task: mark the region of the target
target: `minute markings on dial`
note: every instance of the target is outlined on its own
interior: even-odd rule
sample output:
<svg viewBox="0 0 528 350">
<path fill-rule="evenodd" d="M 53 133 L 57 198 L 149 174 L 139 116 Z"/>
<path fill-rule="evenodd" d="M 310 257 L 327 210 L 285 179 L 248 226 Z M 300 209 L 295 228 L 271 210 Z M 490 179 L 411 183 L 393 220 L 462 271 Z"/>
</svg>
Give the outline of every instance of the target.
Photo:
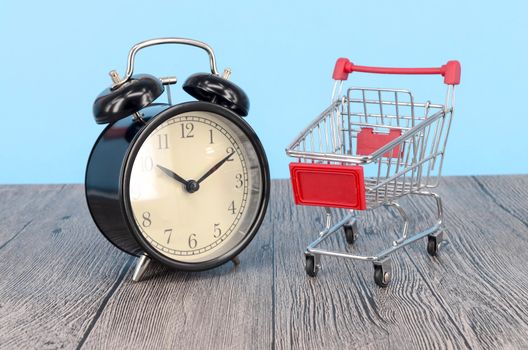
<svg viewBox="0 0 528 350">
<path fill-rule="evenodd" d="M 240 175 L 235 178 L 236 173 L 232 174 L 234 180 L 238 182 L 232 184 L 234 188 L 244 187 L 244 191 L 240 193 L 241 198 L 235 198 L 236 204 L 235 214 L 229 208 L 229 214 L 234 214 L 230 221 L 220 225 L 214 226 L 221 221 L 211 221 L 211 225 L 206 231 L 198 230 L 186 230 L 179 240 L 184 241 L 186 246 L 174 245 L 178 240 L 172 240 L 177 236 L 171 234 L 168 230 L 164 232 L 163 228 L 157 230 L 158 234 L 149 229 L 141 228 L 144 236 L 148 242 L 158 249 L 171 255 L 198 255 L 214 248 L 220 245 L 234 232 L 241 233 L 234 231 L 244 214 L 247 201 L 248 190 L 251 186 L 251 182 L 248 182 L 247 171 L 250 167 L 246 165 L 246 156 L 239 147 L 237 140 L 233 139 L 233 134 L 214 121 L 209 119 L 192 116 L 184 116 L 177 119 L 170 120 L 165 124 L 157 128 L 159 132 L 167 126 L 174 125 L 179 127 L 175 131 L 179 137 L 181 131 L 180 127 L 181 123 L 196 122 L 193 132 L 195 143 L 199 140 L 205 143 L 204 147 L 213 147 L 216 153 L 226 149 L 217 147 L 225 147 L 229 145 L 224 157 L 214 164 L 212 168 L 202 175 L 199 180 L 203 181 L 219 169 L 226 162 L 235 160 L 241 163 L 242 169 L 238 170 Z M 167 176 L 172 178 L 184 186 L 192 180 L 186 179 L 160 164 L 155 161 L 154 165 Z M 215 146 L 211 146 L 211 132 L 207 129 L 203 129 L 198 126 L 201 124 L 212 126 L 219 138 L 215 137 L 214 142 Z M 223 205 L 231 204 L 232 197 L 226 204 L 219 204 L 218 209 L 224 211 L 228 208 Z M 185 155 L 180 160 L 178 164 L 186 164 Z M 155 133 L 151 136 L 158 138 L 158 133 Z M 230 169 L 225 175 L 232 173 Z M 159 149 L 156 144 L 154 149 Z M 214 238 L 214 242 L 208 240 Z M 222 135 L 227 139 L 224 141 Z M 173 142 L 178 142 L 174 138 Z M 169 159 L 169 163 L 174 162 Z M 169 139 L 171 134 L 169 130 Z M 161 160 L 164 158 L 154 159 Z M 193 241 L 197 238 L 197 242 Z M 230 143 L 225 144 L 225 141 Z M 237 170 L 232 169 L 233 172 Z"/>
</svg>

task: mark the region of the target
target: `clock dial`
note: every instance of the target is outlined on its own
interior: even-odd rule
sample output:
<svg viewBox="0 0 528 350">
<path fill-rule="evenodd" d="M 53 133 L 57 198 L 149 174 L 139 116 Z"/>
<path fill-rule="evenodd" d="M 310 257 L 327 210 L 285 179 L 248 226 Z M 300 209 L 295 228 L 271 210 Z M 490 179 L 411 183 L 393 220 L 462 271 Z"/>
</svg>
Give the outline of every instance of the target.
<svg viewBox="0 0 528 350">
<path fill-rule="evenodd" d="M 197 263 L 221 257 L 244 240 L 256 219 L 263 194 L 262 170 L 256 151 L 245 133 L 236 125 L 218 114 L 204 111 L 198 111 L 178 114 L 164 120 L 144 140 L 134 158 L 128 186 L 128 197 L 134 220 L 140 234 L 152 248 L 169 259 L 189 263 Z"/>
</svg>

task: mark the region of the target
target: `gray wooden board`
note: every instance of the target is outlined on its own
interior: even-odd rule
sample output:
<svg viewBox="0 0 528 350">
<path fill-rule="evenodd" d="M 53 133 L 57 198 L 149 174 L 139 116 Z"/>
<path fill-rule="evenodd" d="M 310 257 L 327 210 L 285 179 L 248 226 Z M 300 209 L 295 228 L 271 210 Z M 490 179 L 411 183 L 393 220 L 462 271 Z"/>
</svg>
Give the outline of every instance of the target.
<svg viewBox="0 0 528 350">
<path fill-rule="evenodd" d="M 453 323 L 457 325 L 466 342 L 473 348 L 481 347 L 489 349 L 508 348 L 527 348 L 528 320 L 528 279 L 526 275 L 528 256 L 527 196 L 528 192 L 528 177 L 510 177 L 448 178 L 439 190 L 446 203 L 445 208 L 449 242 L 445 253 L 436 258 L 437 264 L 430 264 L 424 259 L 414 259 L 417 270 L 427 280 L 436 300 L 448 313 Z M 416 247 L 410 247 L 407 252 L 411 256 L 417 254 Z"/>
<path fill-rule="evenodd" d="M 388 349 L 457 348 L 528 348 L 528 303 L 526 265 L 528 250 L 528 176 L 445 177 L 438 190 L 444 200 L 448 242 L 441 249 L 439 257 L 430 257 L 425 250 L 425 241 L 420 241 L 393 255 L 393 280 L 388 288 L 380 289 L 374 284 L 372 263 L 323 256 L 323 269 L 316 278 L 306 277 L 303 250 L 315 238 L 322 225 L 321 208 L 293 206 L 288 180 L 273 180 L 270 208 L 259 234 L 241 255 L 241 265 L 235 267 L 230 263 L 216 269 L 198 273 L 173 272 L 156 264 L 150 268 L 144 281 L 136 284 L 130 281 L 134 259 L 116 249 L 101 236 L 89 217 L 81 185 L 0 186 L 0 349 L 181 348 L 197 349 L 218 348 L 246 349 L 291 348 L 383 348 Z M 360 237 L 354 246 L 348 246 L 341 234 L 324 244 L 327 248 L 362 253 L 373 253 L 391 243 L 402 227 L 393 210 L 381 208 L 359 214 Z M 431 199 L 408 197 L 400 201 L 411 217 L 411 229 L 419 230 L 431 223 L 434 209 Z M 332 210 L 337 216 L 343 211 Z"/>
<path fill-rule="evenodd" d="M 1 210 L 2 232 L 19 231 L 16 237 L 3 244 L 0 250 L 0 347 L 7 349 L 43 349 L 74 348 L 81 339 L 102 306 L 106 297 L 121 280 L 130 258 L 103 239 L 89 217 L 81 186 L 47 186 L 44 192 L 33 186 L 34 195 L 30 196 L 25 186 L 18 187 L 21 203 L 18 207 L 16 192 L 11 198 L 10 209 Z M 22 219 L 21 223 L 11 220 L 14 213 Z M 27 221 L 25 228 L 20 232 L 20 226 Z M 41 204 L 38 194 L 44 194 Z"/>
<path fill-rule="evenodd" d="M 51 200 L 60 198 L 64 185 L 30 185 L 26 186 L 0 186 L 0 216 L 2 219 L 2 224 L 0 227 L 0 248 L 23 231 L 35 217 L 35 213 L 44 210 Z"/>
<path fill-rule="evenodd" d="M 278 348 L 298 347 L 307 349 L 346 348 L 352 345 L 363 348 L 384 349 L 419 349 L 439 347 L 462 348 L 465 344 L 455 325 L 450 322 L 448 314 L 440 308 L 426 282 L 417 272 L 409 258 L 404 254 L 394 254 L 393 268 L 394 280 L 388 289 L 380 289 L 374 284 L 372 263 L 340 258 L 322 257 L 323 269 L 316 278 L 308 278 L 304 273 L 304 258 L 302 251 L 306 245 L 316 238 L 322 227 L 322 209 L 312 207 L 291 207 L 289 184 L 285 181 L 280 183 L 282 191 L 278 197 L 288 200 L 274 202 L 274 212 L 280 211 L 291 217 L 291 221 L 282 218 L 276 221 L 276 241 L 276 299 L 282 304 L 277 309 L 276 333 L 281 334 L 277 338 Z M 370 255 L 382 250 L 391 244 L 401 226 L 400 222 L 383 207 L 374 211 L 360 213 L 358 222 L 361 235 L 354 247 L 348 248 L 343 235 L 339 235 L 323 245 L 324 248 Z M 430 260 L 422 243 L 419 258 Z"/>
</svg>

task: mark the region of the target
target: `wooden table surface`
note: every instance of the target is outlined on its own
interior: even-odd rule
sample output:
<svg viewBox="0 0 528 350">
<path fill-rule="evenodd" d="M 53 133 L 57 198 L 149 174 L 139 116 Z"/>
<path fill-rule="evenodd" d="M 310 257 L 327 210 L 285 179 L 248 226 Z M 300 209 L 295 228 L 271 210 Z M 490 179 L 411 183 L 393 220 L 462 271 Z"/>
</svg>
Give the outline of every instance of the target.
<svg viewBox="0 0 528 350">
<path fill-rule="evenodd" d="M 528 176 L 445 177 L 437 191 L 443 196 L 448 240 L 437 257 L 430 257 L 425 251 L 425 241 L 420 241 L 393 255 L 393 282 L 383 290 L 374 284 L 372 263 L 322 257 L 323 269 L 315 279 L 305 275 L 303 249 L 316 237 L 321 224 L 321 208 L 293 206 L 288 180 L 273 181 L 270 207 L 262 227 L 254 240 L 240 256 L 241 264 L 237 267 L 229 263 L 215 269 L 199 273 L 173 272 L 159 265 L 150 266 L 144 281 L 137 283 L 130 281 L 135 259 L 113 247 L 98 231 L 88 215 L 82 185 L 0 186 L 0 349 L 141 349 L 290 349 L 341 349 L 364 348 L 380 349 L 471 348 L 477 349 L 528 348 Z M 367 252 L 381 248 L 395 237 L 401 225 L 390 209 L 382 208 L 360 214 L 360 236 L 356 246 L 349 248 L 341 235 L 328 244 L 331 248 Z M 422 228 L 433 214 L 433 204 L 428 198 L 404 198 L 400 202 L 412 215 L 411 227 Z"/>
</svg>

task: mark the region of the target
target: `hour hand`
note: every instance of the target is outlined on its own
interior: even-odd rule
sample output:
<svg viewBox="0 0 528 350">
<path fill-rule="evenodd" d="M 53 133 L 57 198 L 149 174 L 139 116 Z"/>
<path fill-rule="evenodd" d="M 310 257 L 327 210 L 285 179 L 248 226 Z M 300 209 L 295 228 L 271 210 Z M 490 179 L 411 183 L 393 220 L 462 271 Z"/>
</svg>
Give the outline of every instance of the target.
<svg viewBox="0 0 528 350">
<path fill-rule="evenodd" d="M 158 164 L 157 167 L 163 172 L 170 177 L 176 180 L 186 186 L 187 186 L 188 182 L 188 181 L 184 179 L 180 176 L 174 172 Z"/>
</svg>

